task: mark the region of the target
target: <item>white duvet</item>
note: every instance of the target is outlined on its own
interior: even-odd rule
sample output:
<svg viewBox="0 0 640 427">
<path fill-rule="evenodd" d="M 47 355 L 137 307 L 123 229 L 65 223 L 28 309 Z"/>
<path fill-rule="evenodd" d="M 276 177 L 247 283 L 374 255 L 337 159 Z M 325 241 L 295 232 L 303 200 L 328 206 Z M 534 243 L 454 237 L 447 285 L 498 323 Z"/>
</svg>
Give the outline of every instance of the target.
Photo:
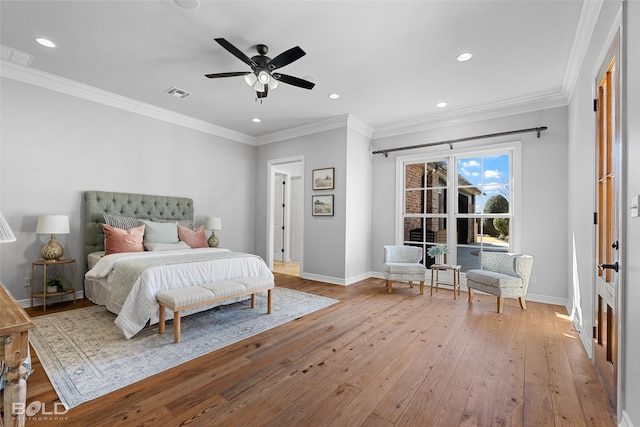
<svg viewBox="0 0 640 427">
<path fill-rule="evenodd" d="M 235 254 L 225 249 L 209 248 L 170 251 L 130 253 L 121 253 L 104 256 L 84 275 L 87 280 L 106 282 L 107 295 L 105 303 L 108 310 L 118 315 L 115 322 L 128 340 L 144 328 L 147 323 L 154 324 L 158 322 L 158 306 L 155 295 L 162 290 L 178 288 L 248 276 L 264 277 L 273 280 L 273 274 L 261 258 L 250 254 Z M 118 284 L 112 282 L 112 273 L 119 263 L 134 259 L 164 256 L 169 254 L 184 263 L 160 265 L 145 269 L 135 281 L 123 304 L 113 297 Z M 210 252 L 214 258 L 204 261 L 188 262 L 190 256 Z M 203 307 L 196 310 L 185 311 L 184 315 L 235 301 L 231 300 Z M 167 313 L 167 317 L 171 319 L 172 313 Z"/>
</svg>

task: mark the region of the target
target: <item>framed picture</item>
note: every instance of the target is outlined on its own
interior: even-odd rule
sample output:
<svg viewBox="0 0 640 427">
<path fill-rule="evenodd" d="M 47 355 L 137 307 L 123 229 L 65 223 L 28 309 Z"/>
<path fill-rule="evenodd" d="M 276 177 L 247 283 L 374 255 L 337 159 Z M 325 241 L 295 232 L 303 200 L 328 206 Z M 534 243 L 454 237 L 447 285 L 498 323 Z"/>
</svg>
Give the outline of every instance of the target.
<svg viewBox="0 0 640 427">
<path fill-rule="evenodd" d="M 312 172 L 312 176 L 313 190 L 317 190 L 334 189 L 334 168 L 326 168 L 322 169 L 314 169 Z"/>
<path fill-rule="evenodd" d="M 334 216 L 334 195 L 313 195 L 312 198 L 312 216 Z"/>
</svg>

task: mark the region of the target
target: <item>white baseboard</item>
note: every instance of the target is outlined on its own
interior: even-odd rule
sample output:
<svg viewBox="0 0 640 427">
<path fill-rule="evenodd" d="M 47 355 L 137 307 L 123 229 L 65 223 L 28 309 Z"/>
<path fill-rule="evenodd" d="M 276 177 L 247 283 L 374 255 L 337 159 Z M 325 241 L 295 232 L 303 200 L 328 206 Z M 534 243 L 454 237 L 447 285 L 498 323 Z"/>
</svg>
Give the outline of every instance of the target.
<svg viewBox="0 0 640 427">
<path fill-rule="evenodd" d="M 31 308 L 31 299 L 29 298 L 28 299 L 24 299 L 16 301 L 24 308 Z M 76 299 L 84 299 L 84 291 L 79 289 L 76 293 Z M 63 297 L 63 301 L 72 301 L 74 297 L 70 294 L 68 294 Z M 50 299 L 55 303 L 60 301 L 58 297 L 47 298 Z M 40 298 L 34 298 L 35 302 L 43 300 Z"/>
<path fill-rule="evenodd" d="M 619 422 L 619 427 L 634 427 L 634 426 L 627 411 L 623 409 L 622 412 L 622 416 Z"/>
</svg>

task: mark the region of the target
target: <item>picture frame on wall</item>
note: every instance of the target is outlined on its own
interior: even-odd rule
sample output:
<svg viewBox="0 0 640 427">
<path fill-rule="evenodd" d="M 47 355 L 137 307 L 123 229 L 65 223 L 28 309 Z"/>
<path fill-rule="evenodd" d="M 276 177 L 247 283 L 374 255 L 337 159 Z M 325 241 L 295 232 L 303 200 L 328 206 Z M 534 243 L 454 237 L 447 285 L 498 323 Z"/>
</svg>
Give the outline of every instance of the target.
<svg viewBox="0 0 640 427">
<path fill-rule="evenodd" d="M 312 216 L 334 216 L 334 195 L 312 195 Z"/>
<path fill-rule="evenodd" d="M 334 172 L 335 168 L 324 168 L 322 169 L 314 169 L 312 172 L 312 184 L 313 190 L 321 190 L 334 189 Z"/>
</svg>

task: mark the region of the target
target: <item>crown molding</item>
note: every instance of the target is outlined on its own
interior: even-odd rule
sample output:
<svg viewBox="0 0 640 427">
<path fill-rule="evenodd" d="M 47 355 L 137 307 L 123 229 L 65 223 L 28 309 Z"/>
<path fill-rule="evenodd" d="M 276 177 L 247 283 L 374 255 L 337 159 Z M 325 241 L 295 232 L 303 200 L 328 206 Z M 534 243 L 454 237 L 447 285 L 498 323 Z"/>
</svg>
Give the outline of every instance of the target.
<svg viewBox="0 0 640 427">
<path fill-rule="evenodd" d="M 256 141 L 255 137 L 181 114 L 123 96 L 38 70 L 16 64 L 6 60 L 0 60 L 0 76 L 65 94 L 145 116 L 231 140 L 255 146 Z"/>
<path fill-rule="evenodd" d="M 453 112 L 410 120 L 376 128 L 373 133 L 373 139 L 378 139 L 412 133 L 448 126 L 508 116 L 546 109 L 560 107 L 568 105 L 568 98 L 561 92 L 539 95 L 514 99 Z"/>
<path fill-rule="evenodd" d="M 562 86 L 562 93 L 570 100 L 578 80 L 580 72 L 587 54 L 589 45 L 591 41 L 604 0 L 593 0 L 591 1 L 584 1 L 582 7 L 575 34 Z"/>
</svg>

